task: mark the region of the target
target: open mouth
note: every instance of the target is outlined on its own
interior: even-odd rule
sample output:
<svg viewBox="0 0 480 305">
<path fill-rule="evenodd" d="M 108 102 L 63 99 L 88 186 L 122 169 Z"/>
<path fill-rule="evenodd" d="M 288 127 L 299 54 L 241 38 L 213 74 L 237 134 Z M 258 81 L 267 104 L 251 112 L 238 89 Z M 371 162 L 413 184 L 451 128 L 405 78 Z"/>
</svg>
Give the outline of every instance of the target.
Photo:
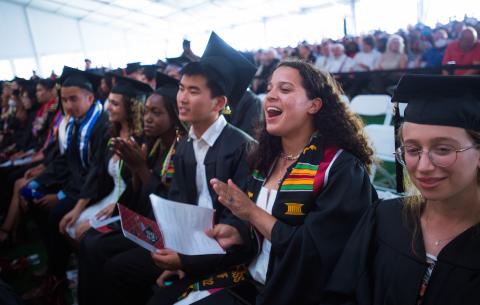
<svg viewBox="0 0 480 305">
<path fill-rule="evenodd" d="M 284 112 L 282 110 L 276 107 L 268 107 L 266 112 L 267 112 L 268 117 L 271 118 L 279 116 Z"/>
</svg>

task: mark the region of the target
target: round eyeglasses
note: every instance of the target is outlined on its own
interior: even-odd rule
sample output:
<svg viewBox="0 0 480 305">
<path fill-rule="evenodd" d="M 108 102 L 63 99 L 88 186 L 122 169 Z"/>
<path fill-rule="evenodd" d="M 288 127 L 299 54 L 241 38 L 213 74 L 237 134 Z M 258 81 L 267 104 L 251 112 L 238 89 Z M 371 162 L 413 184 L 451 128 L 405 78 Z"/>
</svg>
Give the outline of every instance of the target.
<svg viewBox="0 0 480 305">
<path fill-rule="evenodd" d="M 425 153 L 427 153 L 429 159 L 435 166 L 442 167 L 447 167 L 451 165 L 456 161 L 458 153 L 466 151 L 473 148 L 478 148 L 480 145 L 476 144 L 472 146 L 458 149 L 450 145 L 442 144 L 433 146 L 430 150 L 426 151 L 422 150 L 415 146 L 406 145 L 406 146 L 399 146 L 394 154 L 398 162 L 404 166 L 408 166 L 409 167 L 417 165 L 421 157 Z"/>
</svg>

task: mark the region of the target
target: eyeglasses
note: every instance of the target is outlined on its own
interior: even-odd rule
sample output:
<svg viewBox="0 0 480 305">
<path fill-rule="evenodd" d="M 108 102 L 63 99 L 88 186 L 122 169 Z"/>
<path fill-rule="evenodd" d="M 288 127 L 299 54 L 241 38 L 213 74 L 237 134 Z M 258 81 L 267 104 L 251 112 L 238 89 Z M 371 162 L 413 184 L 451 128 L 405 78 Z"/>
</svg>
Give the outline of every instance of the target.
<svg viewBox="0 0 480 305">
<path fill-rule="evenodd" d="M 456 161 L 458 153 L 466 151 L 472 148 L 478 148 L 480 145 L 476 144 L 472 146 L 458 149 L 450 145 L 443 144 L 434 146 L 429 150 L 427 151 L 422 150 L 415 146 L 400 146 L 394 154 L 399 163 L 405 166 L 411 167 L 416 165 L 419 161 L 422 154 L 426 152 L 430 161 L 436 166 L 441 167 L 447 167 L 451 165 Z"/>
</svg>

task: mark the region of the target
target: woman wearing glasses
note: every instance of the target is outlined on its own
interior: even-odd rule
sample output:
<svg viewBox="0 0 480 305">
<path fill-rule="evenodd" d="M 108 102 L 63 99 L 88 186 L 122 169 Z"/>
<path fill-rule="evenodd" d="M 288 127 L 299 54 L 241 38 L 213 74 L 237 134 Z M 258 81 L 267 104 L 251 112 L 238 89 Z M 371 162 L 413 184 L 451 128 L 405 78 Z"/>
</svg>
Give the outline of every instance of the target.
<svg viewBox="0 0 480 305">
<path fill-rule="evenodd" d="M 480 77 L 436 76 L 406 75 L 399 83 L 393 100 L 409 102 L 405 112 L 405 121 L 398 134 L 402 145 L 396 151 L 397 160 L 404 166 L 407 180 L 406 187 L 409 196 L 400 199 L 385 201 L 375 205 L 365 214 L 348 243 L 329 282 L 326 296 L 322 304 L 464 304 L 480 304 L 480 82 Z"/>
</svg>

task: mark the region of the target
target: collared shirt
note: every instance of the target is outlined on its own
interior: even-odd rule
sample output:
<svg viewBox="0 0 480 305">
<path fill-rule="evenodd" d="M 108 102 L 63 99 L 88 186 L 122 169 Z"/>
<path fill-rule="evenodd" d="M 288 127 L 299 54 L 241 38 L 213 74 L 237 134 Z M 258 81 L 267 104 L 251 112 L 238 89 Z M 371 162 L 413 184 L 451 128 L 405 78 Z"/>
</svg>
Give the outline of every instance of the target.
<svg viewBox="0 0 480 305">
<path fill-rule="evenodd" d="M 227 123 L 223 115 L 220 115 L 218 119 L 202 134 L 200 138 L 197 138 L 193 131 L 192 126 L 189 131 L 189 138 L 193 141 L 193 145 L 196 161 L 196 185 L 198 197 L 197 204 L 202 207 L 213 208 L 213 203 L 209 191 L 204 162 L 207 153 L 209 148 L 212 147 L 220 135 Z"/>
</svg>

